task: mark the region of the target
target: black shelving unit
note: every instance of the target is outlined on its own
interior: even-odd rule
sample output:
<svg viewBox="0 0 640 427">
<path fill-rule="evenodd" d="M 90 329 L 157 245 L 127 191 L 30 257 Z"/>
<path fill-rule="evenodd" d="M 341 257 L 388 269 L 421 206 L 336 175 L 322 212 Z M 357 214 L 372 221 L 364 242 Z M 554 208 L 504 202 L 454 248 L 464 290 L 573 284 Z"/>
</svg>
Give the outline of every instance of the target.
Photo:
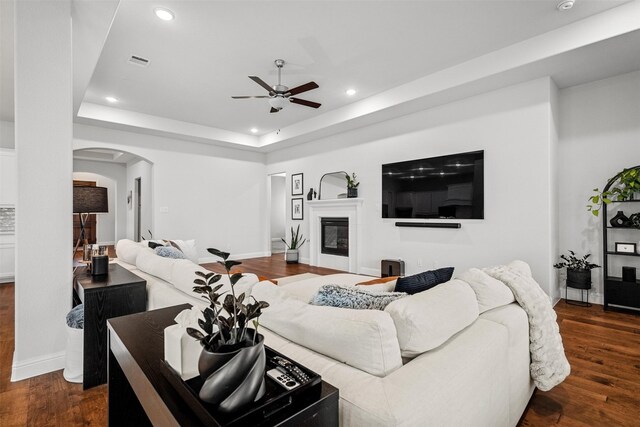
<svg viewBox="0 0 640 427">
<path fill-rule="evenodd" d="M 638 242 L 640 238 L 640 229 L 628 227 L 613 227 L 609 224 L 608 211 L 622 210 L 621 206 L 627 206 L 635 212 L 640 210 L 640 200 L 627 200 L 625 201 L 615 201 L 608 205 L 604 204 L 601 210 L 603 225 L 603 266 L 604 288 L 604 309 L 608 310 L 610 305 L 629 309 L 640 310 L 640 280 L 626 282 L 620 277 L 610 276 L 610 263 L 613 258 L 618 257 L 627 257 L 640 271 L 640 261 L 633 258 L 640 258 L 640 254 L 619 253 L 609 249 L 614 245 L 616 240 L 620 241 L 624 236 L 626 241 Z M 604 191 L 608 190 L 619 177 L 618 174 L 607 183 Z M 615 240 L 610 239 L 610 234 L 612 229 L 616 230 Z M 627 216 L 633 212 L 626 212 Z"/>
</svg>

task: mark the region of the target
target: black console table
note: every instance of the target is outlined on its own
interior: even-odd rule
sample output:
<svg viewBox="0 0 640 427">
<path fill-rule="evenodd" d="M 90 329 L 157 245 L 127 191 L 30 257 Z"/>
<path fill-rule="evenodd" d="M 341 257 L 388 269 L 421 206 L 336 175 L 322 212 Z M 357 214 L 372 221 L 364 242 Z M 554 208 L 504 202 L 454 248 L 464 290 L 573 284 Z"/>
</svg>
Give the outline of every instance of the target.
<svg viewBox="0 0 640 427">
<path fill-rule="evenodd" d="M 161 365 L 164 358 L 164 329 L 175 323 L 173 319 L 183 310 L 191 307 L 188 303 L 177 306 L 130 315 L 109 320 L 109 373 L 108 408 L 109 426 L 201 426 L 202 422 L 184 401 L 162 373 Z M 323 381 L 317 395 L 310 401 L 293 402 L 277 412 L 264 415 L 264 420 L 255 426 L 338 426 L 338 389 Z M 225 425 L 220 422 L 211 425 Z"/>
<path fill-rule="evenodd" d="M 92 276 L 86 268 L 79 268 L 74 278 L 73 306 L 84 303 L 83 385 L 84 389 L 103 384 L 107 382 L 107 358 L 108 354 L 107 335 L 107 319 L 124 315 L 146 311 L 146 281 L 117 264 L 110 264 L 108 275 Z"/>
</svg>

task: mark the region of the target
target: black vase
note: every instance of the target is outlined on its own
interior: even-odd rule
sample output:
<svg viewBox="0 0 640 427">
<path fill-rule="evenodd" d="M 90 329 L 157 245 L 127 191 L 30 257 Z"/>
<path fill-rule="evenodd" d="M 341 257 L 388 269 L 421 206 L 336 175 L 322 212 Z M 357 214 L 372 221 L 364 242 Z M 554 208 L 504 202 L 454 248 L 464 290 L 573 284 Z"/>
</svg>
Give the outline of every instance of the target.
<svg viewBox="0 0 640 427">
<path fill-rule="evenodd" d="M 255 345 L 253 341 L 255 330 L 247 329 L 246 338 L 242 347 L 228 352 L 210 352 L 203 348 L 198 363 L 198 368 L 201 376 L 205 381 L 199 393 L 200 399 L 208 403 L 218 406 L 218 411 L 225 413 L 235 412 L 260 399 L 266 391 L 264 379 L 266 360 L 263 335 L 257 333 Z"/>
<path fill-rule="evenodd" d="M 357 187 L 353 187 L 355 188 L 348 188 L 347 191 L 347 197 L 350 198 L 357 198 L 358 196 L 358 191 Z"/>
<path fill-rule="evenodd" d="M 628 227 L 629 225 L 629 218 L 628 218 L 624 215 L 623 211 L 618 211 L 616 215 L 615 216 L 611 218 L 610 223 L 612 227 Z"/>
<path fill-rule="evenodd" d="M 587 289 L 591 289 L 591 270 L 583 269 L 567 269 L 567 275 L 566 284 L 568 287 L 586 290 Z"/>
</svg>

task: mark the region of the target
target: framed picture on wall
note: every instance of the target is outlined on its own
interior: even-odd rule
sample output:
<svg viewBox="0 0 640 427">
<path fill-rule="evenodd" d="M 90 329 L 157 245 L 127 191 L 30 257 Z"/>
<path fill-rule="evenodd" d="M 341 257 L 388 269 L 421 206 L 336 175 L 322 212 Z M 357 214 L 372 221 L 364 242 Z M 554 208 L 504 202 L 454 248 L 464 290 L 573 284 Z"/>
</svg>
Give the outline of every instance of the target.
<svg viewBox="0 0 640 427">
<path fill-rule="evenodd" d="M 293 198 L 291 201 L 291 214 L 292 220 L 303 220 L 303 198 Z"/>
<path fill-rule="evenodd" d="M 291 194 L 295 196 L 296 195 L 303 195 L 303 173 L 299 173 L 297 174 L 293 174 L 292 177 L 291 182 L 292 190 Z"/>
</svg>

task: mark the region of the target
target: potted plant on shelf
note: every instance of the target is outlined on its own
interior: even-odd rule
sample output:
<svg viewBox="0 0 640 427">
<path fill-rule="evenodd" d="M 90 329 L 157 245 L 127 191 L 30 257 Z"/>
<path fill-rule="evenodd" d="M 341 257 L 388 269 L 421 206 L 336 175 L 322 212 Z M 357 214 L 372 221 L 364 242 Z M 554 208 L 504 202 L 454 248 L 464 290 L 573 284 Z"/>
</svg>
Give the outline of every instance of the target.
<svg viewBox="0 0 640 427">
<path fill-rule="evenodd" d="M 640 193 L 640 166 L 625 169 L 617 174 L 609 180 L 607 185 L 602 192 L 597 188 L 594 189 L 595 194 L 588 199 L 590 203 L 587 208 L 594 216 L 598 216 L 600 212 L 602 204 L 607 205 L 615 201 L 619 201 L 634 200 L 637 194 Z"/>
<path fill-rule="evenodd" d="M 357 198 L 358 196 L 358 190 L 359 182 L 356 180 L 357 178 L 355 173 L 352 173 L 351 177 L 350 175 L 345 173 L 345 175 L 347 182 L 347 197 L 350 198 Z"/>
<path fill-rule="evenodd" d="M 569 256 L 562 254 L 560 257 L 562 261 L 553 265 L 558 269 L 567 268 L 567 273 L 566 284 L 570 287 L 580 289 L 591 289 L 591 270 L 600 267 L 599 265 L 589 262 L 588 259 L 592 254 L 587 254 L 580 258 L 576 257 L 575 251 L 569 250 Z"/>
<path fill-rule="evenodd" d="M 285 261 L 289 264 L 294 263 L 298 263 L 299 257 L 299 249 L 306 241 L 300 233 L 300 225 L 298 225 L 294 233 L 294 230 L 291 226 L 291 239 L 289 244 L 282 237 L 281 239 L 287 248 L 285 252 Z"/>
<path fill-rule="evenodd" d="M 245 293 L 236 295 L 235 285 L 244 276 L 240 273 L 231 274 L 231 269 L 242 262 L 227 259 L 231 254 L 209 247 L 208 252 L 223 259 L 217 262 L 224 266 L 230 285 L 230 293 L 226 292 L 218 293 L 224 284 L 216 284 L 223 277 L 220 273 L 195 271 L 197 277 L 194 281 L 193 291 L 209 302 L 209 306 L 202 311 L 204 318 L 197 321 L 201 330 L 187 327 L 187 333 L 201 343 L 203 349 L 198 362 L 198 370 L 204 382 L 198 396 L 204 401 L 217 406 L 219 411 L 227 413 L 235 411 L 261 398 L 265 392 L 264 376 L 266 361 L 263 336 L 257 332 L 258 320 L 262 310 L 270 305 L 264 301 L 258 301 L 252 297 L 246 297 Z M 247 327 L 251 321 L 255 328 Z M 250 298 L 255 302 L 250 303 Z"/>
</svg>

